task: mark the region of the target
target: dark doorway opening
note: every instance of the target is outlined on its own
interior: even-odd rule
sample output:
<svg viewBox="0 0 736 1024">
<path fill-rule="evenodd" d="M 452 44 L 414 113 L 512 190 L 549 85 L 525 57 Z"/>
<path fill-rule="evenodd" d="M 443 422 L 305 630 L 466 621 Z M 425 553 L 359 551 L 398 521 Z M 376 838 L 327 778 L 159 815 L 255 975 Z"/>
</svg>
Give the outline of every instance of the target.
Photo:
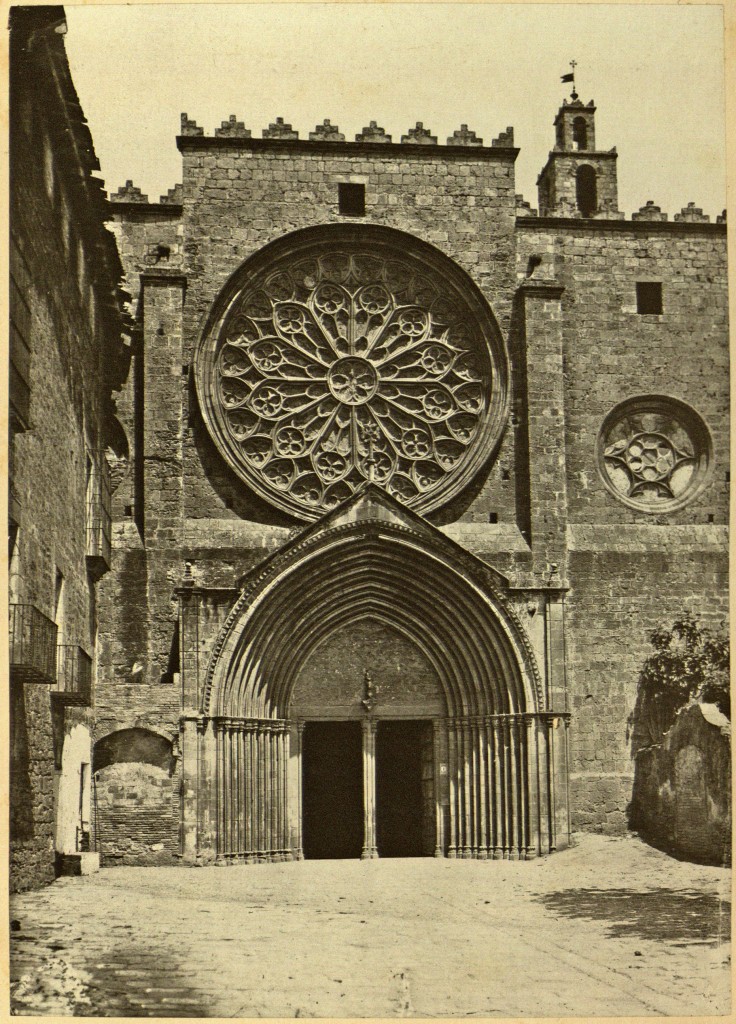
<svg viewBox="0 0 736 1024">
<path fill-rule="evenodd" d="M 380 857 L 418 857 L 432 854 L 434 850 L 434 796 L 432 742 L 433 738 L 431 721 L 385 721 L 379 723 L 376 738 L 376 815 L 378 852 Z"/>
<path fill-rule="evenodd" d="M 363 847 L 363 793 L 362 730 L 359 722 L 308 722 L 304 728 L 302 754 L 303 791 L 302 800 L 303 851 L 306 859 L 336 859 L 359 858 Z"/>
</svg>

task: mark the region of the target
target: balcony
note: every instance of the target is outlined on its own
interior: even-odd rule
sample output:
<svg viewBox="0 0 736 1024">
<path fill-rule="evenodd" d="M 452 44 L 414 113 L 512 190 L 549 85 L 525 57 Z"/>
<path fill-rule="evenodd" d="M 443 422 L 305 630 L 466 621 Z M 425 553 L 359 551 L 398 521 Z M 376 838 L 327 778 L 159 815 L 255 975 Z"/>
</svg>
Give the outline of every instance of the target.
<svg viewBox="0 0 736 1024">
<path fill-rule="evenodd" d="M 81 647 L 74 645 L 57 645 L 57 669 L 56 682 L 51 691 L 53 698 L 63 705 L 92 706 L 92 659 Z"/>
<path fill-rule="evenodd" d="M 56 679 L 57 626 L 34 606 L 29 604 L 10 604 L 9 609 L 9 659 L 11 678 L 27 683 L 53 684 Z"/>
<path fill-rule="evenodd" d="M 87 541 L 86 558 L 88 571 L 97 580 L 110 569 L 111 559 L 111 492 L 109 466 L 104 454 L 100 453 L 93 461 L 94 471 L 88 487 L 87 504 Z"/>
</svg>

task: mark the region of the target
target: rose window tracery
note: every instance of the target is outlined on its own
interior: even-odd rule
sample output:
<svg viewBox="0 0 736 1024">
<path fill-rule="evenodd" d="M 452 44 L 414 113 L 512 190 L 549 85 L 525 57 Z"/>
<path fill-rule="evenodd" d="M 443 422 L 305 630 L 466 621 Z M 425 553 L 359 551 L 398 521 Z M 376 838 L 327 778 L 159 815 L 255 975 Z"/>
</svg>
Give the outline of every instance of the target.
<svg viewBox="0 0 736 1024">
<path fill-rule="evenodd" d="M 482 322 L 482 315 L 439 270 L 411 256 L 346 242 L 337 249 L 319 245 L 300 253 L 290 253 L 249 276 L 208 338 L 201 353 L 198 383 L 203 410 L 220 449 L 236 471 L 260 493 L 285 510 L 310 518 L 348 498 L 368 478 L 403 502 L 422 510 L 434 507 L 467 482 L 479 458 L 479 448 L 485 441 L 487 452 L 500 432 L 505 395 L 505 371 L 489 340 L 493 327 Z"/>
<path fill-rule="evenodd" d="M 599 459 L 604 480 L 616 496 L 632 507 L 651 512 L 665 512 L 679 507 L 691 499 L 704 483 L 710 457 L 710 441 L 707 429 L 698 415 L 686 405 L 673 399 L 653 396 L 631 400 L 614 409 L 604 424 L 599 445 Z"/>
</svg>

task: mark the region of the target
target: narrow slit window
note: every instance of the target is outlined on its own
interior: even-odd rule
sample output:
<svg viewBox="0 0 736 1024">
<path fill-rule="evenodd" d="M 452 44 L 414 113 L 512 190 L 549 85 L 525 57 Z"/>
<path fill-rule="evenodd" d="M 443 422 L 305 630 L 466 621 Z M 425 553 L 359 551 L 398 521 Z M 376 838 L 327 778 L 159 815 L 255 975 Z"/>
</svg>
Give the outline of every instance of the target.
<svg viewBox="0 0 736 1024">
<path fill-rule="evenodd" d="M 365 216 L 365 184 L 341 183 L 338 186 L 338 205 L 340 214 L 350 216 Z"/>
<path fill-rule="evenodd" d="M 656 315 L 661 314 L 663 310 L 662 299 L 662 284 L 658 282 L 636 282 L 637 314 L 643 314 Z"/>
<path fill-rule="evenodd" d="M 576 117 L 573 122 L 573 140 L 577 150 L 587 150 L 587 128 L 585 119 L 581 117 Z"/>
</svg>

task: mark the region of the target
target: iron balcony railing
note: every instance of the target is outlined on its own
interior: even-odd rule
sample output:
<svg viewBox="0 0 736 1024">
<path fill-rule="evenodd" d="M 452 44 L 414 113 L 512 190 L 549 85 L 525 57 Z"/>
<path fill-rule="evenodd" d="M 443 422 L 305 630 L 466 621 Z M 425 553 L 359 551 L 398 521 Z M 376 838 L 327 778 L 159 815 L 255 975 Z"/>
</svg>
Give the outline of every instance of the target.
<svg viewBox="0 0 736 1024">
<path fill-rule="evenodd" d="M 57 672 L 56 683 L 52 690 L 52 694 L 60 699 L 63 703 L 90 706 L 92 702 L 92 659 L 81 647 L 74 645 L 57 645 Z"/>
<path fill-rule="evenodd" d="M 56 678 L 57 625 L 31 604 L 11 604 L 9 608 L 9 649 L 11 677 L 24 682 L 53 684 Z"/>
<path fill-rule="evenodd" d="M 111 491 L 109 466 L 103 452 L 93 455 L 94 470 L 87 497 L 87 556 L 88 566 L 94 575 L 100 576 L 109 570 L 111 561 L 111 541 L 112 535 L 111 512 Z"/>
</svg>

